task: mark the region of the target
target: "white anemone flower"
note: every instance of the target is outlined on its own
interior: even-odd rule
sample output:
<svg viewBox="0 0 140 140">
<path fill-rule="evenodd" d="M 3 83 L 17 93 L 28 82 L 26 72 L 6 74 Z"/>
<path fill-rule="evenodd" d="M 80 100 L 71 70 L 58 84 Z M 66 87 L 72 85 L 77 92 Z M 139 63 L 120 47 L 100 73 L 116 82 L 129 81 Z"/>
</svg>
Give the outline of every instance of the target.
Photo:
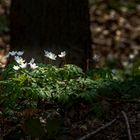
<svg viewBox="0 0 140 140">
<path fill-rule="evenodd" d="M 35 60 L 33 57 L 28 64 L 33 64 Z"/>
<path fill-rule="evenodd" d="M 18 66 L 14 65 L 13 68 L 15 70 L 19 70 L 21 68 Z"/>
<path fill-rule="evenodd" d="M 17 54 L 18 56 L 22 56 L 24 53 L 24 51 L 18 51 Z"/>
<path fill-rule="evenodd" d="M 125 68 L 126 67 L 129 65 L 129 62 L 127 61 L 123 61 L 122 64 Z"/>
<path fill-rule="evenodd" d="M 61 58 L 62 58 L 66 56 L 66 52 L 64 51 L 59 54 L 57 55 Z"/>
<path fill-rule="evenodd" d="M 44 49 L 45 54 L 48 54 L 49 52 L 45 50 Z"/>
<path fill-rule="evenodd" d="M 9 55 L 14 56 L 17 54 L 17 51 L 13 51 L 9 52 Z"/>
<path fill-rule="evenodd" d="M 45 58 L 46 57 L 52 60 L 56 60 L 57 56 L 58 55 L 53 54 L 55 53 L 49 52 L 44 50 L 45 54 Z"/>
<path fill-rule="evenodd" d="M 23 63 L 19 65 L 21 69 L 22 68 L 26 68 L 27 67 L 27 63 Z"/>
<path fill-rule="evenodd" d="M 129 57 L 130 59 L 134 59 L 135 57 L 135 55 L 134 54 L 130 54 Z"/>
<path fill-rule="evenodd" d="M 34 64 L 35 59 L 33 57 L 28 64 L 30 65 L 31 69 L 35 69 L 39 67 L 37 66 L 35 62 Z"/>
<path fill-rule="evenodd" d="M 19 64 L 23 64 L 25 61 L 22 57 L 16 56 L 15 57 L 15 61 Z"/>
<path fill-rule="evenodd" d="M 31 69 L 35 69 L 39 67 L 35 64 L 37 63 L 30 63 L 30 65 Z"/>
</svg>

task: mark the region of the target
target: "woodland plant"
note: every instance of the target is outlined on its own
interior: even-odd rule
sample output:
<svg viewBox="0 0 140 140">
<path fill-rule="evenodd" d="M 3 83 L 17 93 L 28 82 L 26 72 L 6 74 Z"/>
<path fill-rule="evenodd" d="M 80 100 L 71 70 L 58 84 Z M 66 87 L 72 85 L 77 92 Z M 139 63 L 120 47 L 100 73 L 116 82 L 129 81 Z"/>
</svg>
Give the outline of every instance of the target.
<svg viewBox="0 0 140 140">
<path fill-rule="evenodd" d="M 5 57 L 12 57 L 13 62 L 6 66 L 1 75 L 0 86 L 0 112 L 4 119 L 5 117 L 10 117 L 11 119 L 15 118 L 14 112 L 20 112 L 27 109 L 42 109 L 42 113 L 41 117 L 46 114 L 49 114 L 49 110 L 46 110 L 44 106 L 45 102 L 57 105 L 57 109 L 55 107 L 55 111 L 58 109 L 62 111 L 69 110 L 80 102 L 84 102 L 90 106 L 90 112 L 92 112 L 99 118 L 106 114 L 103 104 L 106 99 L 126 100 L 140 97 L 140 78 L 138 77 L 140 73 L 139 63 L 135 63 L 133 70 L 130 74 L 131 78 L 125 79 L 119 77 L 117 71 L 113 71 L 109 68 L 95 69 L 89 71 L 85 73 L 78 66 L 70 64 L 65 64 L 61 67 L 49 64 L 36 64 L 34 57 L 28 62 L 21 56 L 25 53 L 22 51 L 12 51 Z M 47 133 L 47 137 L 56 138 L 59 132 L 62 132 L 62 126 L 58 123 L 61 121 L 54 119 L 45 116 L 45 120 L 47 117 L 47 125 L 41 122 L 40 118 L 35 117 L 29 118 L 25 121 L 23 117 L 22 124 L 24 131 L 29 135 L 35 137 L 43 136 Z M 46 59 L 51 59 L 51 61 L 55 61 L 59 57 L 63 59 L 61 60 L 66 62 L 65 56 L 66 52 L 64 51 L 57 55 L 51 52 L 45 51 L 44 50 Z M 20 124 L 19 119 L 17 116 L 17 124 Z M 133 71 L 138 72 L 132 76 Z M 39 103 L 43 102 L 43 104 Z M 38 130 L 38 132 L 35 131 Z"/>
<path fill-rule="evenodd" d="M 57 67 L 50 64 L 46 65 L 40 65 L 35 63 L 35 59 L 32 58 L 30 62 L 26 62 L 22 57 L 22 56 L 24 52 L 20 51 L 19 52 L 15 51 L 11 51 L 13 52 L 9 52 L 9 56 L 14 58 L 14 61 L 6 67 L 2 74 L 2 79 L 0 82 L 1 93 L 0 96 L 1 100 L 1 104 L 6 107 L 13 108 L 17 107 L 17 103 L 23 105 L 21 101 L 29 103 L 25 105 L 29 107 L 35 106 L 33 107 L 37 107 L 38 100 L 46 100 L 64 104 L 69 103 L 69 100 L 75 98 L 75 99 L 84 95 L 80 94 L 87 90 L 91 89 L 94 82 L 83 73 L 82 69 L 77 66 L 70 64 L 66 64 L 62 67 Z M 49 58 L 50 59 L 55 60 L 57 56 L 53 54 L 53 53 L 45 51 L 45 56 Z M 66 53 L 64 52 L 60 52 L 62 53 L 58 55 L 58 57 L 65 57 Z"/>
<path fill-rule="evenodd" d="M 37 107 L 38 101 L 41 100 L 45 100 L 57 103 L 64 104 L 69 106 L 70 105 L 79 98 L 83 99 L 89 102 L 91 102 L 96 99 L 98 93 L 106 95 L 105 91 L 110 95 L 110 92 L 114 93 L 115 90 L 122 91 L 126 88 L 122 87 L 120 83 L 124 82 L 123 79 L 118 78 L 116 73 L 113 73 L 110 69 L 106 68 L 100 69 L 95 69 L 90 71 L 86 73 L 83 72 L 82 69 L 75 65 L 70 64 L 66 64 L 62 67 L 58 67 L 50 64 L 44 65 L 46 64 L 36 64 L 35 59 L 31 58 L 30 62 L 26 62 L 21 56 L 25 53 L 22 51 L 12 51 L 6 56 L 14 59 L 13 63 L 9 64 L 2 73 L 1 77 L 0 86 L 1 91 L 0 96 L 1 99 L 0 104 L 6 107 L 15 108 L 20 103 L 22 107 L 24 102 L 29 103 L 24 106 L 33 107 L 31 106 Z M 45 57 L 54 61 L 58 57 L 63 58 L 67 55 L 65 51 L 57 55 L 56 55 L 51 52 L 45 51 Z M 138 62 L 137 66 L 137 74 L 139 70 Z M 108 89 L 108 84 L 111 85 Z M 136 72 L 136 67 L 135 70 Z"/>
</svg>

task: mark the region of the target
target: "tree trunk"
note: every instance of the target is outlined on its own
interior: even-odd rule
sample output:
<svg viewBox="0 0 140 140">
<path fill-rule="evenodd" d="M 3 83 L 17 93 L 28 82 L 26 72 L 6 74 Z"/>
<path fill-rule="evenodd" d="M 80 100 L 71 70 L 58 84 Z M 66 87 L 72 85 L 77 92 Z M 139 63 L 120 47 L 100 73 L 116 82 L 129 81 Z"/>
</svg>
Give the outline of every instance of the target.
<svg viewBox="0 0 140 140">
<path fill-rule="evenodd" d="M 45 62 L 44 55 L 44 50 L 53 52 L 57 54 L 62 51 L 66 51 L 67 55 L 66 59 L 68 63 L 72 63 L 85 68 L 86 61 L 91 55 L 91 42 L 89 26 L 89 17 L 88 4 L 88 0 L 41 0 L 37 1 L 33 0 L 13 0 L 11 7 L 11 45 L 13 49 L 20 50 L 25 50 L 26 57 L 29 59 L 32 57 L 36 58 L 40 62 Z M 58 61 L 54 63 L 59 63 Z"/>
</svg>

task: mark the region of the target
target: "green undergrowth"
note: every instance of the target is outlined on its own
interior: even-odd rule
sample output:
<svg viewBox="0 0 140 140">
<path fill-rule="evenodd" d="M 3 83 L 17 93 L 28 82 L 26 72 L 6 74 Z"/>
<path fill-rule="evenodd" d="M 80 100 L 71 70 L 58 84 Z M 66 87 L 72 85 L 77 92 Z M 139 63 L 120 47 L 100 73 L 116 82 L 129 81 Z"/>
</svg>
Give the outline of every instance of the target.
<svg viewBox="0 0 140 140">
<path fill-rule="evenodd" d="M 47 65 L 41 64 L 35 69 L 26 68 L 17 70 L 13 70 L 14 63 L 7 66 L 1 74 L 0 87 L 0 117 L 10 119 L 15 125 L 7 128 L 7 134 L 3 135 L 9 139 L 12 135 L 14 138 L 18 136 L 22 137 L 22 133 L 18 133 L 24 131 L 24 135 L 28 135 L 32 137 L 39 137 L 43 139 L 49 138 L 58 139 L 58 136 L 62 136 L 62 133 L 65 133 L 65 127 L 63 123 L 64 112 L 68 112 L 76 107 L 80 109 L 76 111 L 82 111 L 79 106 L 81 103 L 89 106 L 89 109 L 85 115 L 93 114 L 99 118 L 103 118 L 106 112 L 105 107 L 106 99 L 112 100 L 125 101 L 136 99 L 140 98 L 140 76 L 139 69 L 135 68 L 136 74 L 134 75 L 134 67 L 132 73 L 130 69 L 129 76 L 121 73 L 121 77 L 118 73 L 113 73 L 109 68 L 96 69 L 84 73 L 81 68 L 77 67 L 78 66 L 68 64 L 60 68 L 52 65 Z M 59 112 L 62 116 L 57 119 L 51 116 L 55 112 Z M 34 109 L 41 110 L 43 111 L 37 117 L 37 113 L 33 113 Z M 22 116 L 19 121 L 19 117 L 15 115 L 19 111 Z M 25 114 L 24 112 L 27 108 L 30 115 Z M 47 124 L 40 121 L 44 121 L 47 117 Z M 34 117 L 30 114 L 36 114 Z M 35 131 L 38 130 L 38 132 Z"/>
<path fill-rule="evenodd" d="M 46 100 L 50 102 L 57 103 L 63 106 L 68 107 L 72 106 L 77 100 L 85 101 L 89 103 L 93 103 L 97 101 L 99 96 L 106 96 L 112 98 L 124 99 L 127 98 L 135 98 L 139 97 L 140 93 L 140 86 L 139 88 L 140 82 L 139 74 L 137 71 L 137 75 L 133 76 L 131 75 L 127 76 L 130 78 L 121 78 L 106 68 L 102 69 L 95 69 L 89 72 L 85 73 L 82 70 L 82 69 L 74 65 L 65 65 L 64 67 L 60 68 L 51 65 L 41 66 L 34 70 L 27 69 L 23 69 L 16 71 L 13 68 L 13 64 L 11 64 L 2 72 L 0 84 L 0 103 L 3 107 L 8 108 L 14 108 L 21 104 L 21 106 L 24 106 L 24 101 L 26 101 L 25 107 L 37 107 L 38 101 L 41 100 Z"/>
</svg>

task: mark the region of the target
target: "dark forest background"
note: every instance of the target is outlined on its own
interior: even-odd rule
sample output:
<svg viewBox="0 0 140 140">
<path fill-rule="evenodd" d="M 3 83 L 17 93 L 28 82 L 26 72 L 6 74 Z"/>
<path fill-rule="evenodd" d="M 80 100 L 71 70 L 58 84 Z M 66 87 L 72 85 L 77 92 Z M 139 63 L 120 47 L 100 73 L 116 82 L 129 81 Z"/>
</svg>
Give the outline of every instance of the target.
<svg viewBox="0 0 140 140">
<path fill-rule="evenodd" d="M 42 50 L 48 46 L 48 50 L 59 52 L 61 50 L 67 50 L 68 53 L 69 51 L 70 63 L 75 61 L 74 56 L 77 60 L 77 53 L 81 52 L 81 59 L 75 63 L 82 65 L 81 63 L 86 61 L 86 59 L 90 59 L 91 65 L 94 67 L 100 67 L 106 65 L 117 68 L 131 67 L 133 62 L 139 57 L 139 53 L 140 47 L 139 48 L 140 40 L 139 34 L 140 28 L 140 17 L 139 13 L 140 9 L 139 2 L 138 0 L 132 1 L 130 0 L 126 1 L 119 0 L 121 1 L 109 0 L 106 1 L 102 0 L 90 0 L 89 3 L 86 1 L 71 1 L 71 4 L 67 4 L 69 1 L 62 2 L 54 1 L 55 4 L 53 4 L 49 1 L 43 1 L 39 4 L 40 3 L 33 4 L 33 1 L 19 1 L 13 0 L 12 5 L 10 0 L 1 0 L 0 9 L 0 32 L 1 36 L 0 40 L 1 52 L 1 56 L 5 55 L 8 51 L 11 45 L 11 49 L 23 49 L 27 50 L 27 57 L 32 49 L 37 50 L 33 55 L 35 57 L 42 55 Z M 5 65 L 6 60 L 1 57 L 1 65 Z M 89 23 L 88 10 L 90 15 L 90 25 Z M 26 8 L 25 9 L 26 5 L 30 5 L 30 8 Z M 75 15 L 80 11 L 80 15 Z M 89 24 L 90 28 L 91 33 L 89 33 Z M 15 10 L 12 10 L 10 14 L 10 8 Z M 45 13 L 45 7 L 48 10 Z M 77 12 L 73 10 L 71 10 L 76 8 Z M 89 39 L 91 34 L 91 40 Z M 77 52 L 75 53 L 70 53 L 71 52 Z M 51 31 L 46 31 L 49 29 Z"/>
</svg>

